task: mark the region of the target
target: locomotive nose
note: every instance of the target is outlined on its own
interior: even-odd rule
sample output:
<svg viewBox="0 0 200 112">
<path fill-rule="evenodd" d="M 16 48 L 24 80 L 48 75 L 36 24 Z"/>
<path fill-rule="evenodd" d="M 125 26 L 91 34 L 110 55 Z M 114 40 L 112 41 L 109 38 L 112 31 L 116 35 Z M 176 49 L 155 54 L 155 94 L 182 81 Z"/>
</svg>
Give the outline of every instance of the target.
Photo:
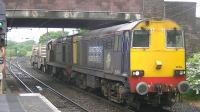
<svg viewBox="0 0 200 112">
<path fill-rule="evenodd" d="M 188 82 L 186 81 L 181 81 L 177 86 L 180 93 L 184 93 L 188 92 L 188 91 L 190 87 Z"/>
</svg>

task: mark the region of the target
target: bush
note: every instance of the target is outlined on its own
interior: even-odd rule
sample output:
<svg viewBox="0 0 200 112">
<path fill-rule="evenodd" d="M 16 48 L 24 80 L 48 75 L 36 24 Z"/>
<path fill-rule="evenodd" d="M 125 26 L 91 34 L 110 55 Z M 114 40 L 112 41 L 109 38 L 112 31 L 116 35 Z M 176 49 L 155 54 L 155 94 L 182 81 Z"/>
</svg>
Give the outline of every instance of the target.
<svg viewBox="0 0 200 112">
<path fill-rule="evenodd" d="M 187 100 L 191 100 L 195 101 L 200 100 L 200 96 L 196 94 L 196 90 L 192 90 L 192 88 L 190 91 L 185 94 L 183 94 L 183 98 Z"/>
<path fill-rule="evenodd" d="M 25 56 L 26 56 L 27 52 L 25 49 L 20 49 L 18 53 L 18 56 L 22 56 L 20 57 Z"/>
<path fill-rule="evenodd" d="M 200 53 L 195 53 L 192 57 L 188 59 L 187 64 L 187 79 L 189 82 L 191 86 L 191 89 L 199 91 L 197 90 L 200 90 Z"/>
</svg>

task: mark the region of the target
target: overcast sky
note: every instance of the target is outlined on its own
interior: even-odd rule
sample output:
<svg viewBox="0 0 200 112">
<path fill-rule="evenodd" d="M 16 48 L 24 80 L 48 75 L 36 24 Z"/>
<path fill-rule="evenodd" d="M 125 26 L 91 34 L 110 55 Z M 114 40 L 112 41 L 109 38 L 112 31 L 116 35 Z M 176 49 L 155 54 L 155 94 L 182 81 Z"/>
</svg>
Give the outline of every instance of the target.
<svg viewBox="0 0 200 112">
<path fill-rule="evenodd" d="M 8 39 L 8 40 L 12 40 L 15 41 L 20 42 L 28 40 L 32 40 L 33 39 L 38 42 L 40 36 L 45 33 L 47 32 L 47 29 L 43 28 L 14 28 L 10 31 L 9 31 L 7 35 Z M 200 0 L 164 0 L 167 1 L 180 1 L 193 2 L 197 2 L 197 7 L 196 11 L 197 9 L 196 13 L 197 17 L 200 17 Z M 77 29 L 64 29 L 64 30 L 70 32 L 68 33 L 72 34 L 77 32 L 75 30 L 74 32 L 72 31 Z M 53 28 L 49 29 L 48 30 L 49 31 L 62 31 L 62 29 L 51 29 Z"/>
<path fill-rule="evenodd" d="M 40 36 L 46 33 L 47 33 L 47 28 L 12 28 L 12 30 L 7 33 L 7 36 L 8 40 L 16 41 L 18 42 L 22 42 L 28 40 L 35 40 L 37 43 L 39 40 Z M 75 33 L 77 33 L 77 29 L 69 28 L 65 28 L 64 31 L 70 32 L 68 33 L 71 35 Z M 60 28 L 48 28 L 48 32 L 53 31 L 62 31 L 64 30 Z"/>
</svg>

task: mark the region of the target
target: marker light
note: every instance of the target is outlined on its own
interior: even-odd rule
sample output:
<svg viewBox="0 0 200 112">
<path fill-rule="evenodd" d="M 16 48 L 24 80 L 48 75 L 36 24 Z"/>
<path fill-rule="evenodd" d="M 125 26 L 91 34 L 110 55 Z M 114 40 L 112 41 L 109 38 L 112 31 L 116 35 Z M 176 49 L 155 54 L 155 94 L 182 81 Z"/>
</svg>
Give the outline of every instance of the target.
<svg viewBox="0 0 200 112">
<path fill-rule="evenodd" d="M 144 71 L 142 70 L 136 70 L 132 72 L 132 76 L 135 77 L 145 76 L 144 75 Z"/>
<path fill-rule="evenodd" d="M 4 27 L 3 26 L 3 22 L 0 22 L 0 28 Z"/>
<path fill-rule="evenodd" d="M 186 74 L 185 70 L 175 70 L 174 72 L 174 76 L 184 76 Z"/>
</svg>

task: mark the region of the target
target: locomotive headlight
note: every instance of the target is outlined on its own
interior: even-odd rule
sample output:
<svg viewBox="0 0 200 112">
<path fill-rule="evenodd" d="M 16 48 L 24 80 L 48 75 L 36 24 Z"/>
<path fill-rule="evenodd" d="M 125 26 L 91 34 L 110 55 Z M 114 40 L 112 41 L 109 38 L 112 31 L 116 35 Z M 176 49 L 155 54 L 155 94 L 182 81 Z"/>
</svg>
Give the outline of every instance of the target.
<svg viewBox="0 0 200 112">
<path fill-rule="evenodd" d="M 184 76 L 186 74 L 185 70 L 175 70 L 174 72 L 174 76 Z"/>
<path fill-rule="evenodd" d="M 3 22 L 0 22 L 0 28 L 4 27 L 3 26 Z"/>
<path fill-rule="evenodd" d="M 132 72 L 132 76 L 137 77 L 144 76 L 144 71 L 142 70 L 136 70 Z"/>
</svg>

